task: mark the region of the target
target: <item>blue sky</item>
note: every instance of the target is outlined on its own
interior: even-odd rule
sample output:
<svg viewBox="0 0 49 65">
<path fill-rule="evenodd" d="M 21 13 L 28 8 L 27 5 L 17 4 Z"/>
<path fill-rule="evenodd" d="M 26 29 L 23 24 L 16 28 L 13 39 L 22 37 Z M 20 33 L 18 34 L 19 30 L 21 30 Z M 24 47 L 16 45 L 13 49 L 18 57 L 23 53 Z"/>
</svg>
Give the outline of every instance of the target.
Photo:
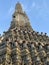
<svg viewBox="0 0 49 65">
<path fill-rule="evenodd" d="M 0 34 L 4 33 L 3 32 L 8 30 L 10 26 L 10 24 L 12 20 L 12 15 L 14 11 L 16 3 L 19 1 L 22 5 L 24 10 L 26 11 L 26 13 L 28 16 L 30 20 L 31 25 L 34 30 L 40 32 L 44 32 L 45 33 L 46 32 L 49 36 L 49 0 L 0 0 Z"/>
</svg>

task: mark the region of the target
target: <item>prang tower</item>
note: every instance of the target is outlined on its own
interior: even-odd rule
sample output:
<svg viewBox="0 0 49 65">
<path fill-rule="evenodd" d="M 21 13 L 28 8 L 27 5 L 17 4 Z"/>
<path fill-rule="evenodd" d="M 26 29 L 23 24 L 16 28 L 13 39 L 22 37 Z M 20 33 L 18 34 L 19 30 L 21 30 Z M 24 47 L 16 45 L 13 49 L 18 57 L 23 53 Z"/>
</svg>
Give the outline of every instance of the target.
<svg viewBox="0 0 49 65">
<path fill-rule="evenodd" d="M 34 31 L 31 26 L 29 20 L 28 16 L 26 15 L 25 10 L 24 12 L 20 3 L 17 3 L 16 5 L 14 14 L 12 15 L 12 19 L 10 27 L 8 30 L 9 31 L 3 32 L 5 33 L 1 36 L 0 37 L 0 65 L 49 65 L 49 37 L 45 34 L 47 33 L 43 34 L 42 31 L 40 35 L 39 33 Z"/>
</svg>

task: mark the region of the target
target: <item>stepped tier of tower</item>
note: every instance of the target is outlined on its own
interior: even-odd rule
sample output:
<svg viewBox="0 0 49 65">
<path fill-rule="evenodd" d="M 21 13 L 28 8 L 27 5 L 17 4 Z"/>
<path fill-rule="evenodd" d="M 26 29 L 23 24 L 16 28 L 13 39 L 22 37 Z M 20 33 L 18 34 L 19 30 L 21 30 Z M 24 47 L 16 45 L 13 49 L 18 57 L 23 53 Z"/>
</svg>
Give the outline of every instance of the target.
<svg viewBox="0 0 49 65">
<path fill-rule="evenodd" d="M 39 34 L 39 33 L 34 31 L 31 26 L 29 22 L 28 16 L 27 18 L 26 15 L 23 11 L 21 6 L 19 2 L 16 6 L 15 14 L 13 14 L 13 19 L 11 23 L 11 25 L 8 31 L 6 33 L 5 31 L 2 37 L 0 35 L 0 65 L 49 65 L 49 37 L 45 34 L 47 33 L 43 34 L 44 33 Z"/>
<path fill-rule="evenodd" d="M 10 37 L 13 37 L 14 41 L 16 37 L 16 41 L 18 39 L 27 41 L 31 41 L 40 42 L 44 44 L 45 44 L 49 43 L 49 37 L 45 34 L 47 33 L 43 34 L 42 31 L 40 35 L 39 32 L 36 32 L 27 26 L 28 27 L 16 27 L 12 29 L 8 30 L 10 31 L 5 32 L 3 38 L 4 36 L 8 38 L 8 37 L 12 36 Z M 2 40 L 2 37 L 1 38 Z"/>
</svg>

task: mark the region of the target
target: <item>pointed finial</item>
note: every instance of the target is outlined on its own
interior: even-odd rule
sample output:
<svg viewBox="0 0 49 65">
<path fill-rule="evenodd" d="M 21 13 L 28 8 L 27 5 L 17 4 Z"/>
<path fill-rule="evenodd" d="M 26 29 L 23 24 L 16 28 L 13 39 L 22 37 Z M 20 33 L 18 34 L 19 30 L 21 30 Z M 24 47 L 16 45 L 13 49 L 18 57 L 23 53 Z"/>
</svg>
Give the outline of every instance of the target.
<svg viewBox="0 0 49 65">
<path fill-rule="evenodd" d="M 22 6 L 19 2 L 17 3 L 15 8 L 16 12 L 23 12 Z"/>
<path fill-rule="evenodd" d="M 18 26 L 21 26 L 19 27 L 23 26 L 22 27 L 25 26 L 30 26 L 29 20 L 27 16 L 22 8 L 21 4 L 18 2 L 16 5 L 14 15 L 13 13 L 13 18 L 11 24 L 10 29 L 12 29 Z"/>
</svg>

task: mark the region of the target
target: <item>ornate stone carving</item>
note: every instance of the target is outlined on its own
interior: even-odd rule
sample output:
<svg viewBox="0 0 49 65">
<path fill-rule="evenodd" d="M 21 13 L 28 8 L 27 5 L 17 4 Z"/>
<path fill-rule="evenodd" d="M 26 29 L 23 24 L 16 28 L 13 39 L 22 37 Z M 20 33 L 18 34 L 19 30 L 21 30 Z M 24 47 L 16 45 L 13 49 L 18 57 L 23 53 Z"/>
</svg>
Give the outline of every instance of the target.
<svg viewBox="0 0 49 65">
<path fill-rule="evenodd" d="M 0 65 L 49 65 L 49 37 L 45 34 L 47 33 L 43 34 L 44 33 L 39 34 L 39 32 L 35 32 L 32 28 L 30 24 L 29 20 L 25 12 L 24 12 L 20 3 L 17 3 L 15 8 L 15 12 L 14 12 L 12 20 L 11 25 L 8 31 L 3 34 L 5 35 L 1 36 L 0 37 Z"/>
</svg>

